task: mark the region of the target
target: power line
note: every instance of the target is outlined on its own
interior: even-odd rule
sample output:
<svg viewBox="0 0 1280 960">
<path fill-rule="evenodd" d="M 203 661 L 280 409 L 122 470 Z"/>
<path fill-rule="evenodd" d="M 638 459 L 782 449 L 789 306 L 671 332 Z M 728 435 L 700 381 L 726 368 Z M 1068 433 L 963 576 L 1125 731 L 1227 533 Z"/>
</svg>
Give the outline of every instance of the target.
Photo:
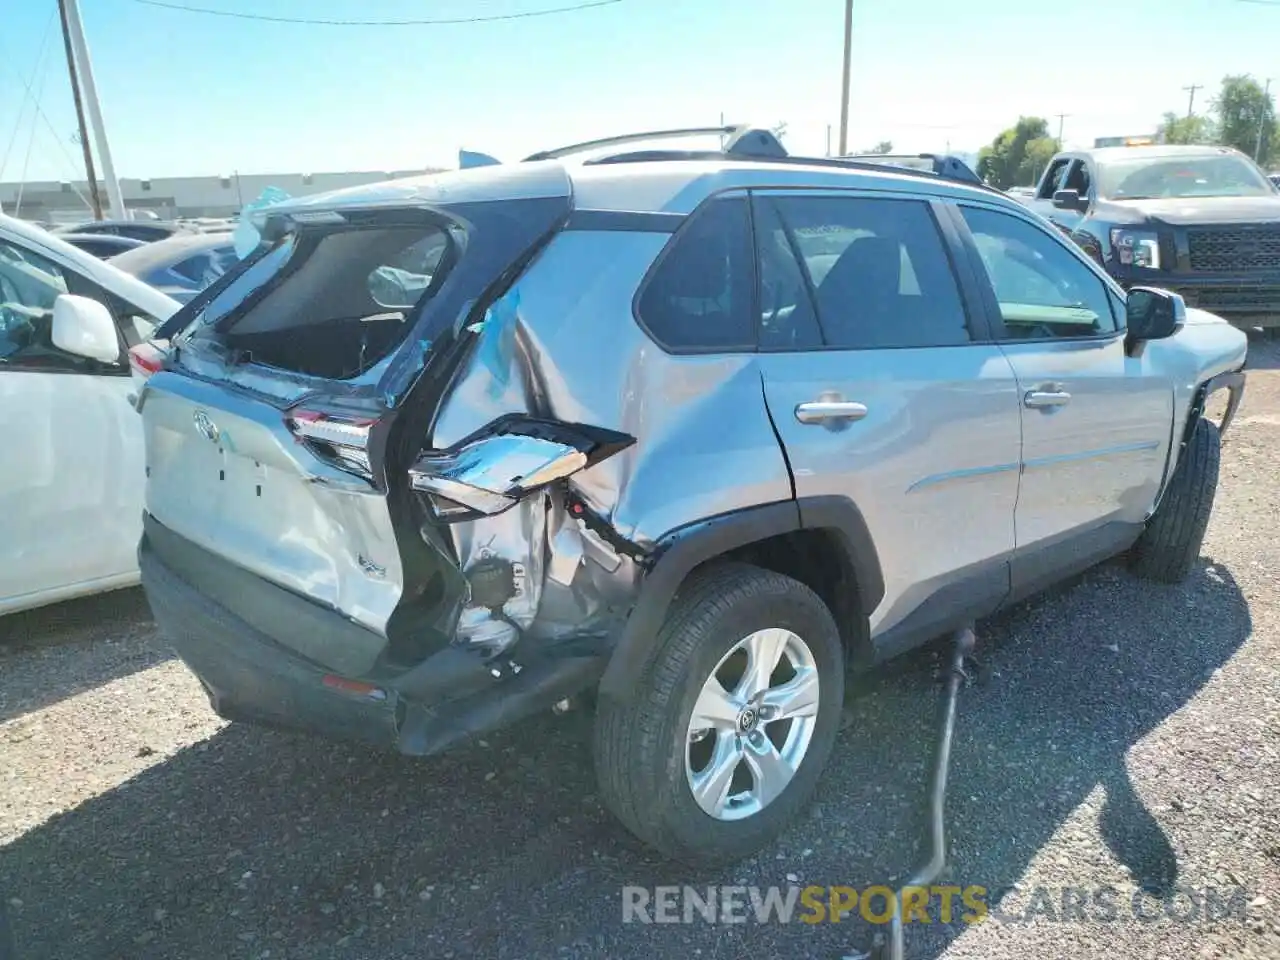
<svg viewBox="0 0 1280 960">
<path fill-rule="evenodd" d="M 544 9 L 474 17 L 388 20 L 359 20 L 296 18 L 207 8 L 157 0 L 134 0 L 143 5 L 191 13 L 268 22 L 309 25 L 390 27 L 470 24 L 525 19 L 573 12 L 621 3 L 623 0 L 588 0 L 570 5 Z"/>
<path fill-rule="evenodd" d="M 26 90 L 26 97 L 32 100 L 33 107 L 52 135 L 54 142 L 72 170 L 77 169 L 77 165 L 71 158 L 62 140 L 62 136 L 45 113 L 38 99 L 33 95 L 31 82 L 22 75 L 7 57 L 2 47 L 0 47 L 0 61 L 10 65 Z M 70 180 L 69 185 L 86 207 L 91 207 L 89 201 L 85 196 L 75 185 L 74 180 Z M 50 18 L 49 26 L 51 26 L 56 13 L 56 9 Z M 45 41 L 48 36 L 48 26 L 46 30 Z M 41 42 L 42 51 L 46 41 Z"/>
<path fill-rule="evenodd" d="M 36 137 L 37 125 L 37 117 L 33 112 L 31 127 L 31 131 L 24 160 L 14 211 L 14 216 L 19 216 L 23 197 L 25 190 L 31 155 Z M 48 76 L 48 63 L 43 62 L 43 48 L 41 58 L 43 68 L 39 77 L 39 85 L 33 101 L 38 104 L 42 98 L 44 89 Z"/>
<path fill-rule="evenodd" d="M 18 111 L 13 130 L 3 156 L 0 160 L 0 179 L 7 167 L 9 157 L 17 139 L 26 103 L 25 96 Z M 39 72 L 44 61 L 45 53 L 54 17 L 51 13 L 46 25 L 39 47 L 36 64 L 33 70 L 33 79 Z M 19 72 L 18 77 L 26 88 L 27 97 L 31 95 L 30 85 Z"/>
</svg>

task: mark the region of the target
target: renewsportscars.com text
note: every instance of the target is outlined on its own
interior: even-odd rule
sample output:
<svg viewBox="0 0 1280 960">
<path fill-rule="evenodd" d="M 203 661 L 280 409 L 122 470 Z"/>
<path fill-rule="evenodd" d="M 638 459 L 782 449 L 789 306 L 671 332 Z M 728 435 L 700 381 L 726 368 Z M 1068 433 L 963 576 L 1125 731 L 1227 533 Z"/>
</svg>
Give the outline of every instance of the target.
<svg viewBox="0 0 1280 960">
<path fill-rule="evenodd" d="M 859 917 L 870 924 L 887 924 L 900 908 L 904 923 L 976 924 L 992 916 L 1008 924 L 1036 920 L 1067 923 L 1125 921 L 1191 923 L 1245 918 L 1247 895 L 1243 887 L 1217 888 L 1179 887 L 1161 898 L 1141 888 L 1093 887 L 1036 887 L 1026 890 L 989 891 L 984 885 L 939 885 L 904 888 L 900 901 L 889 887 L 877 885 L 859 889 L 851 886 L 711 886 L 701 887 L 684 886 L 622 887 L 622 918 L 624 923 L 660 924 L 837 923 Z"/>
</svg>

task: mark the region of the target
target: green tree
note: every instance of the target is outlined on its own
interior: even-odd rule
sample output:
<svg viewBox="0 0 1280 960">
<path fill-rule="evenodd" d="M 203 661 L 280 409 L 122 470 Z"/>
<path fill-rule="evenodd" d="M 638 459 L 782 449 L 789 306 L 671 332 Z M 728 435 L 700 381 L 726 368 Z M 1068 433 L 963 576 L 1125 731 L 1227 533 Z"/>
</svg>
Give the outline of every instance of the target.
<svg viewBox="0 0 1280 960">
<path fill-rule="evenodd" d="M 1253 77 L 1246 75 L 1225 76 L 1218 98 L 1213 102 L 1217 117 L 1220 143 L 1237 149 L 1249 156 L 1254 157 L 1264 166 L 1280 155 L 1280 140 L 1277 136 L 1277 122 L 1274 98 Z"/>
<path fill-rule="evenodd" d="M 1212 119 L 1202 115 L 1181 116 L 1167 111 L 1159 128 L 1159 135 L 1166 144 L 1207 144 L 1217 142 L 1217 134 Z"/>
<path fill-rule="evenodd" d="M 892 153 L 894 146 L 891 141 L 881 141 L 873 147 L 861 152 L 870 155 L 887 155 Z"/>
<path fill-rule="evenodd" d="M 1024 159 L 1017 169 L 1015 185 L 1036 185 L 1055 154 L 1061 149 L 1061 144 L 1055 138 L 1041 137 L 1028 142 Z"/>
<path fill-rule="evenodd" d="M 1037 117 L 1020 117 L 1016 124 L 1000 133 L 989 146 L 983 147 L 979 154 L 977 174 L 987 182 L 1002 190 L 1011 186 L 1034 184 L 1051 158 L 1061 148 L 1056 139 L 1049 136 L 1047 120 Z"/>
</svg>

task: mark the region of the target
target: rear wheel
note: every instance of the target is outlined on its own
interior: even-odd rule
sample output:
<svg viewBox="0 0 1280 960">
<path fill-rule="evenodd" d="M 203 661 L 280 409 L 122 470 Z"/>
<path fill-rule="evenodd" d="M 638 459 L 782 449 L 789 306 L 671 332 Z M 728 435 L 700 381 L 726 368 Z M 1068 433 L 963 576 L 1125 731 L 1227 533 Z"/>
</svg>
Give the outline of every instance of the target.
<svg viewBox="0 0 1280 960">
<path fill-rule="evenodd" d="M 749 856 L 774 839 L 807 804 L 830 754 L 841 716 L 844 673 L 840 635 L 826 605 L 808 587 L 786 576 L 743 564 L 725 564 L 696 575 L 675 598 L 654 652 L 626 701 L 601 697 L 596 720 L 595 755 L 601 791 L 606 804 L 635 835 L 670 856 L 695 863 L 717 863 Z"/>
<path fill-rule="evenodd" d="M 1202 417 L 1197 419 L 1186 447 L 1163 498 L 1133 550 L 1131 560 L 1134 571 L 1144 578 L 1167 583 L 1178 583 L 1189 574 L 1199 556 L 1215 497 L 1220 465 L 1221 438 L 1217 426 Z"/>
</svg>

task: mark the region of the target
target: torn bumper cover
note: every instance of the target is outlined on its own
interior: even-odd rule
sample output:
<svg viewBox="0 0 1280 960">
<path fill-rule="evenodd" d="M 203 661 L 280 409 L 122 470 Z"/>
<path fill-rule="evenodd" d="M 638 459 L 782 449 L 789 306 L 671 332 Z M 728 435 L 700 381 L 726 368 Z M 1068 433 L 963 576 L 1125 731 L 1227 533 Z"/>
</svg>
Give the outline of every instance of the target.
<svg viewBox="0 0 1280 960">
<path fill-rule="evenodd" d="M 312 630 L 349 643 L 355 652 L 386 641 L 339 615 L 243 570 L 149 520 L 138 554 L 145 590 L 159 626 L 204 687 L 216 712 L 225 718 L 367 743 L 413 755 L 429 755 L 534 713 L 595 683 L 607 662 L 601 652 L 578 646 L 545 651 L 543 656 L 516 661 L 487 659 L 477 651 L 451 644 L 409 668 L 380 659 L 359 678 L 341 676 L 273 639 L 275 629 Z"/>
</svg>

